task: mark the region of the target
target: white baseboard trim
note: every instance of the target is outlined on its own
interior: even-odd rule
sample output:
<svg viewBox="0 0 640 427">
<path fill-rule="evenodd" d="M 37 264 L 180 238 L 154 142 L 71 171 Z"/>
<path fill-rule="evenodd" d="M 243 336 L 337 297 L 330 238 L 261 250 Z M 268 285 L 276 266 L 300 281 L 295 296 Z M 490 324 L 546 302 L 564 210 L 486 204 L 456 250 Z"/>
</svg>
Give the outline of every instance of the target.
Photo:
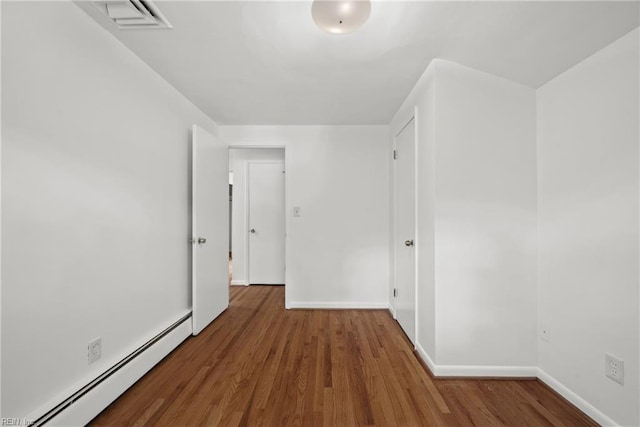
<svg viewBox="0 0 640 427">
<path fill-rule="evenodd" d="M 533 366 L 484 366 L 480 365 L 476 366 L 472 365 L 435 365 L 435 369 L 434 376 L 439 377 L 474 377 L 507 378 L 537 378 L 537 368 Z"/>
<path fill-rule="evenodd" d="M 234 286 L 247 286 L 249 285 L 246 281 L 242 280 L 232 280 L 230 284 Z"/>
<path fill-rule="evenodd" d="M 396 319 L 395 307 L 391 303 L 388 305 L 388 309 L 393 318 Z"/>
<path fill-rule="evenodd" d="M 418 354 L 425 363 L 430 371 L 435 376 L 436 369 L 436 365 L 435 364 L 424 348 L 417 342 L 416 343 L 416 350 Z"/>
<path fill-rule="evenodd" d="M 388 303 L 353 302 L 291 302 L 288 307 L 292 309 L 388 309 Z"/>
<path fill-rule="evenodd" d="M 619 424 L 614 421 L 581 397 L 540 368 L 538 368 L 537 376 L 539 380 L 543 382 L 571 403 L 590 417 L 599 424 L 603 426 L 618 426 Z"/>
<path fill-rule="evenodd" d="M 588 402 L 540 368 L 536 367 L 522 366 L 466 366 L 436 365 L 420 343 L 416 343 L 416 350 L 419 356 L 424 362 L 434 377 L 500 377 L 498 378 L 528 377 L 537 378 L 548 386 L 602 426 L 618 426 L 618 424 Z"/>
<path fill-rule="evenodd" d="M 48 421 L 45 425 L 58 426 L 86 425 L 130 387 L 187 338 L 192 335 L 192 322 L 189 318 L 122 367 L 70 405 Z"/>
<path fill-rule="evenodd" d="M 418 354 L 431 371 L 434 377 L 486 377 L 509 378 L 536 378 L 538 373 L 538 368 L 533 366 L 484 366 L 462 365 L 437 365 L 419 343 L 416 343 L 416 350 Z"/>
</svg>

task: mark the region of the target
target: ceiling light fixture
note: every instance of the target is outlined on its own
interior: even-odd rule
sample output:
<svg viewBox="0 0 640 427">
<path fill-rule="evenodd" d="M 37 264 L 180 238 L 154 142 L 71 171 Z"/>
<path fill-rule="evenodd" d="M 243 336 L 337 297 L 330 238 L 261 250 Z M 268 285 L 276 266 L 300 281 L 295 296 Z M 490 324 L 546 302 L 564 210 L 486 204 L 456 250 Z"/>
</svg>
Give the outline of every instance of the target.
<svg viewBox="0 0 640 427">
<path fill-rule="evenodd" d="M 322 29 L 327 32 L 334 34 L 343 34 L 351 32 L 359 28 L 366 22 L 370 15 L 371 9 L 371 4 L 370 0 L 313 0 L 311 12 L 314 22 Z"/>
</svg>

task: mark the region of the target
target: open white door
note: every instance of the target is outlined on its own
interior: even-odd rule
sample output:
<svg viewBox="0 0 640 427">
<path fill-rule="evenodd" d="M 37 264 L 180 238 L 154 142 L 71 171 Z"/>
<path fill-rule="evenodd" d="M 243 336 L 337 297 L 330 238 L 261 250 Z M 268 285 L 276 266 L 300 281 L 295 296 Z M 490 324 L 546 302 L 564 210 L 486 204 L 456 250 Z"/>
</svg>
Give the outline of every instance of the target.
<svg viewBox="0 0 640 427">
<path fill-rule="evenodd" d="M 249 284 L 285 284 L 285 226 L 284 161 L 249 161 L 247 165 L 248 169 L 248 187 L 249 261 Z"/>
<path fill-rule="evenodd" d="M 194 124 L 192 138 L 192 268 L 192 304 L 193 334 L 196 335 L 227 308 L 229 300 L 228 270 L 229 201 L 228 190 L 228 147 L 203 129 Z"/>
<path fill-rule="evenodd" d="M 394 164 L 396 173 L 395 188 L 396 200 L 395 233 L 396 272 L 395 277 L 397 291 L 395 301 L 396 318 L 410 340 L 415 344 L 416 321 L 415 258 L 415 184 L 415 122 L 413 118 L 405 127 L 396 138 L 397 159 Z"/>
</svg>

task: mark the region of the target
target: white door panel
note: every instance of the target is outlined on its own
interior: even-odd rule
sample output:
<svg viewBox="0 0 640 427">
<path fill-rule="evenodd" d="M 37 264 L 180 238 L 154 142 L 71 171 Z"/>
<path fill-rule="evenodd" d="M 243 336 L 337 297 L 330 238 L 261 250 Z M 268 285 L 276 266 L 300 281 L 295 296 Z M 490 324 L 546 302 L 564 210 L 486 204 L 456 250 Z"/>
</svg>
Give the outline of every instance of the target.
<svg viewBox="0 0 640 427">
<path fill-rule="evenodd" d="M 247 165 L 248 171 L 248 219 L 249 231 L 248 235 L 249 243 L 249 276 L 248 280 L 250 284 L 285 284 L 284 258 L 285 250 L 284 180 L 284 161 L 249 161 Z"/>
<path fill-rule="evenodd" d="M 229 193 L 228 186 L 228 147 L 203 129 L 194 124 L 192 138 L 192 234 L 194 241 L 192 245 L 192 306 L 193 334 L 196 335 L 227 308 L 229 300 L 228 277 Z"/>
<path fill-rule="evenodd" d="M 396 318 L 411 341 L 415 344 L 416 317 L 415 304 L 416 300 L 415 281 L 415 205 L 415 121 L 412 119 L 396 138 L 397 158 L 394 163 L 396 172 L 395 189 L 396 198 L 395 237 L 396 271 L 396 283 L 397 295 L 395 299 Z"/>
</svg>

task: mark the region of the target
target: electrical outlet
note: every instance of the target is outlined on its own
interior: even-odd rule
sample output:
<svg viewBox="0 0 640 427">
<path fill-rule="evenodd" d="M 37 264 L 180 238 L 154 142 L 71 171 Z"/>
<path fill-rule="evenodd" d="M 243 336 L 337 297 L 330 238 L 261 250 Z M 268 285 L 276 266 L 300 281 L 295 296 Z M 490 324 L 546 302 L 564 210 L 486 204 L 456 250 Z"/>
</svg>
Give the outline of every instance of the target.
<svg viewBox="0 0 640 427">
<path fill-rule="evenodd" d="M 543 324 L 540 324 L 540 339 L 547 342 L 550 342 L 550 337 L 551 333 L 550 329 L 547 325 Z"/>
<path fill-rule="evenodd" d="M 624 385 L 624 361 L 621 360 L 609 354 L 605 354 L 605 375 L 612 380 Z"/>
<path fill-rule="evenodd" d="M 88 346 L 88 364 L 90 364 L 100 359 L 102 354 L 101 343 L 101 338 L 97 338 L 89 343 Z"/>
</svg>

